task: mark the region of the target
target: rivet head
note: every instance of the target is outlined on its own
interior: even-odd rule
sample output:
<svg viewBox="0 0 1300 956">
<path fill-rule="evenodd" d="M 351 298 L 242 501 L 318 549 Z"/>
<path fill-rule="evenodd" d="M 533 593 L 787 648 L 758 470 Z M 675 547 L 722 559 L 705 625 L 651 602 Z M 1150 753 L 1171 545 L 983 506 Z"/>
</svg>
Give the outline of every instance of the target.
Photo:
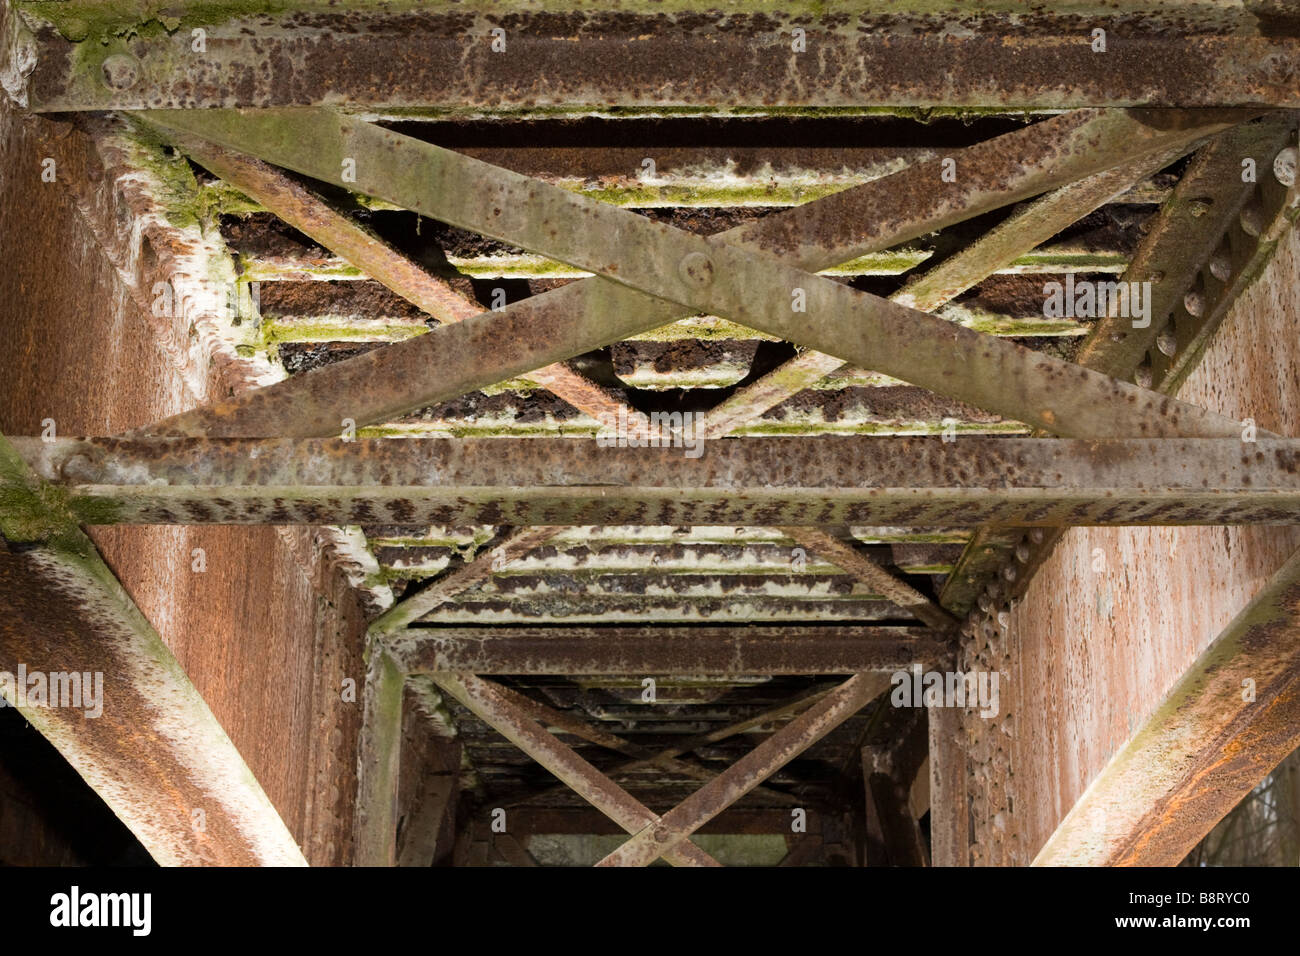
<svg viewBox="0 0 1300 956">
<path fill-rule="evenodd" d="M 102 64 L 102 72 L 106 85 L 113 90 L 122 91 L 129 89 L 135 85 L 139 77 L 139 63 L 132 55 L 119 53 L 107 57 Z"/>
<path fill-rule="evenodd" d="M 1297 173 L 1298 151 L 1296 147 L 1286 147 L 1278 153 L 1273 162 L 1274 175 L 1283 186 L 1290 188 L 1296 185 L 1297 179 Z"/>
<path fill-rule="evenodd" d="M 691 252 L 680 261 L 679 272 L 683 281 L 690 285 L 701 288 L 709 286 L 712 282 L 714 277 L 714 267 L 712 261 L 707 255 L 697 252 Z"/>
<path fill-rule="evenodd" d="M 653 831 L 653 835 L 656 842 L 661 843 L 667 842 L 670 835 L 669 829 L 664 824 L 658 824 Z"/>
</svg>

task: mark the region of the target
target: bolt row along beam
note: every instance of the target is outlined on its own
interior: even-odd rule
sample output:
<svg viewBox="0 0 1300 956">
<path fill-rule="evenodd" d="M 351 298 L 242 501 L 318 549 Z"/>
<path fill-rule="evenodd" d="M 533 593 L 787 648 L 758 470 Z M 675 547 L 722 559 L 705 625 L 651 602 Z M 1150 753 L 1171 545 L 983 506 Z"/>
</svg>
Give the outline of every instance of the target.
<svg viewBox="0 0 1300 956">
<path fill-rule="evenodd" d="M 1274 164 L 1295 152 L 1296 114 L 1283 112 L 1227 130 L 1197 152 L 1136 251 L 1121 283 L 1150 282 L 1149 316 L 1144 328 L 1116 309 L 1100 319 L 1075 358 L 1079 364 L 1165 394 L 1175 395 L 1184 377 L 1194 368 L 1231 305 L 1261 274 L 1283 232 L 1296 217 L 1300 194 L 1279 181 Z M 1059 541 L 1059 532 L 1028 540 L 1022 532 L 999 527 L 975 534 L 941 592 L 941 605 L 965 614 L 1000 569 L 1009 567 L 1014 552 L 1016 578 L 1010 588 L 1000 585 L 1004 601 L 1023 595 L 1040 566 Z"/>
<path fill-rule="evenodd" d="M 1107 865 L 1174 866 L 1283 759 L 1300 746 L 1300 555 L 1298 551 L 1271 577 L 1261 592 L 1228 624 L 1173 687 L 1152 714 L 1094 780 L 1038 854 L 1034 865 Z"/>
<path fill-rule="evenodd" d="M 860 672 L 895 672 L 918 664 L 937 663 L 949 657 L 956 645 L 920 627 L 815 625 L 798 627 L 746 626 L 620 626 L 576 627 L 411 628 L 387 638 L 388 653 L 410 674 L 461 671 L 483 674 L 536 675 L 625 675 L 648 676 L 682 674 L 710 676 L 848 674 Z"/>
<path fill-rule="evenodd" d="M 831 17 L 822 3 L 802 2 L 752 11 L 719 10 L 717 3 L 677 2 L 667 15 L 653 3 L 547 3 L 439 2 L 387 9 L 343 9 L 313 0 L 285 4 L 182 0 L 169 5 L 163 29 L 135 4 L 110 12 L 93 0 L 14 0 L 27 21 L 14 24 L 10 71 L 28 74 L 19 93 L 36 109 L 49 110 L 304 106 L 338 102 L 360 107 L 483 110 L 690 107 L 701 109 L 877 106 L 1054 109 L 1092 105 L 1209 106 L 1244 103 L 1300 106 L 1294 78 L 1300 66 L 1296 21 L 1274 3 L 1257 13 L 1206 4 L 1187 10 L 1148 0 L 1118 15 L 1106 4 L 1073 0 L 1023 18 L 1004 3 L 965 18 L 959 33 L 927 2 L 837 4 Z"/>
<path fill-rule="evenodd" d="M 713 237 L 697 236 L 336 112 L 271 110 L 252 114 L 221 111 L 152 111 L 143 115 L 168 135 L 199 136 L 318 179 L 375 195 L 415 211 L 596 273 L 594 277 L 259 390 L 253 395 L 176 416 L 150 428 L 155 435 L 336 435 L 345 419 L 364 425 L 458 396 L 703 311 L 922 386 L 1060 435 L 1229 435 L 1235 430 L 1220 417 L 804 271 L 821 269 L 1100 171 L 1203 138 L 1243 120 L 1241 112 L 1078 111 L 962 150 L 955 184 L 940 158 Z"/>
<path fill-rule="evenodd" d="M 829 437 L 814 441 L 784 438 L 718 441 L 694 459 L 678 448 L 597 448 L 587 439 L 375 439 L 352 441 L 317 439 L 14 439 L 14 445 L 43 478 L 58 482 L 75 514 L 85 524 L 364 524 L 380 522 L 441 524 L 582 525 L 594 524 L 771 526 L 849 524 L 944 527 L 999 525 L 1292 524 L 1300 513 L 1300 439 L 1147 439 L 921 438 Z"/>
<path fill-rule="evenodd" d="M 37 479 L 4 438 L 0 441 L 0 694 L 51 742 L 161 865 L 306 865 L 296 842 L 227 735 L 159 635 L 128 596 L 66 507 L 60 492 Z"/>
</svg>

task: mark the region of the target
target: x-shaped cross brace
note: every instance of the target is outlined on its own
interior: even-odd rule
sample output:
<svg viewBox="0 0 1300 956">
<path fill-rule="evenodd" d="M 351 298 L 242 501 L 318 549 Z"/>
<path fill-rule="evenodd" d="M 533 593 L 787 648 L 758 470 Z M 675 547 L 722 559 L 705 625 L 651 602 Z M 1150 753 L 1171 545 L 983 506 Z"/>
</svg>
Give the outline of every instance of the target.
<svg viewBox="0 0 1300 956">
<path fill-rule="evenodd" d="M 689 841 L 690 835 L 847 719 L 887 687 L 889 678 L 875 674 L 858 674 L 819 698 L 813 705 L 667 814 L 659 817 L 541 726 L 531 701 L 518 701 L 514 693 L 470 674 L 434 673 L 433 680 L 445 691 L 543 765 L 633 836 L 597 865 L 645 866 L 662 856 L 677 865 L 718 865 L 716 861 Z"/>
<path fill-rule="evenodd" d="M 444 355 L 496 355 L 419 398 L 419 402 L 441 400 L 623 338 L 695 311 L 716 313 L 753 328 L 945 394 L 1056 434 L 1081 437 L 1148 436 L 1223 436 L 1237 434 L 1237 424 L 1206 411 L 843 285 L 805 270 L 827 267 L 855 249 L 847 240 L 806 242 L 808 232 L 843 236 L 846 226 L 822 221 L 835 212 L 834 196 L 808 205 L 802 218 L 755 224 L 707 239 L 335 112 L 312 110 L 244 114 L 156 112 L 146 116 L 180 136 L 198 135 L 323 180 L 366 191 L 433 218 L 494 237 L 595 273 L 600 276 L 431 333 Z M 161 423 L 154 431 L 164 434 L 250 435 L 282 432 L 266 423 L 299 421 L 301 433 L 333 434 L 343 417 L 355 417 L 356 399 L 329 387 L 331 376 L 270 387 L 235 402 L 198 410 Z M 1229 124 L 1214 122 L 1174 131 L 1129 127 L 1130 159 L 1205 136 Z M 386 405 L 381 394 L 365 409 L 368 421 L 410 409 L 411 395 Z M 382 370 L 384 360 L 362 356 L 358 365 Z M 929 190 L 947 188 L 936 174 Z"/>
</svg>

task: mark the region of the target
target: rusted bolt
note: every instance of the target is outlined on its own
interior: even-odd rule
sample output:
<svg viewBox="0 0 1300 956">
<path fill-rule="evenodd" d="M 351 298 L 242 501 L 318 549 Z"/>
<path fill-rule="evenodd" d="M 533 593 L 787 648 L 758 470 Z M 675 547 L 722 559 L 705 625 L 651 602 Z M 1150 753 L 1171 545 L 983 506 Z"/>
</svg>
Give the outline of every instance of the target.
<svg viewBox="0 0 1300 956">
<path fill-rule="evenodd" d="M 1209 269 L 1212 275 L 1220 281 L 1225 282 L 1229 279 L 1232 273 L 1231 262 L 1230 256 L 1222 252 L 1218 252 L 1212 257 L 1209 263 Z"/>
<path fill-rule="evenodd" d="M 1177 341 L 1176 336 L 1172 328 L 1167 327 L 1157 335 L 1156 342 L 1158 348 L 1165 356 L 1172 357 L 1176 353 L 1177 347 Z"/>
<path fill-rule="evenodd" d="M 106 85 L 111 89 L 118 91 L 128 90 L 135 85 L 139 77 L 139 63 L 132 55 L 119 53 L 107 57 L 102 64 L 102 72 Z"/>
<path fill-rule="evenodd" d="M 1240 224 L 1243 230 L 1252 237 L 1257 237 L 1262 233 L 1264 226 L 1264 214 L 1262 206 L 1257 197 L 1249 203 L 1240 213 Z"/>
<path fill-rule="evenodd" d="M 1278 153 L 1273 162 L 1273 172 L 1279 183 L 1288 188 L 1295 186 L 1297 179 L 1297 170 L 1298 152 L 1296 147 L 1286 147 Z"/>
<path fill-rule="evenodd" d="M 671 835 L 667 825 L 659 824 L 654 827 L 653 834 L 654 838 L 657 843 L 666 843 Z"/>
<path fill-rule="evenodd" d="M 690 285 L 701 288 L 711 285 L 714 275 L 714 267 L 712 261 L 707 255 L 697 252 L 691 252 L 681 260 L 679 267 L 679 273 L 683 281 Z"/>
</svg>

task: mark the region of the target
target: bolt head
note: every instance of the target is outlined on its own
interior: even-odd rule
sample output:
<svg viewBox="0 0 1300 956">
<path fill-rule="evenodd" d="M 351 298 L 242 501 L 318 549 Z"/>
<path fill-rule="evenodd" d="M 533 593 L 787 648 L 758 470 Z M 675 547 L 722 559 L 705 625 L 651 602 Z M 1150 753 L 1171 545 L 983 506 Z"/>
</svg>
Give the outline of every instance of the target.
<svg viewBox="0 0 1300 956">
<path fill-rule="evenodd" d="M 107 57 L 102 64 L 102 74 L 106 85 L 111 89 L 118 91 L 123 91 L 129 89 L 135 85 L 139 77 L 139 63 L 132 55 L 119 53 Z"/>
<path fill-rule="evenodd" d="M 692 286 L 702 288 L 711 285 L 714 277 L 714 266 L 711 259 L 707 255 L 697 252 L 691 252 L 680 261 L 679 272 L 683 281 Z"/>
<path fill-rule="evenodd" d="M 1273 162 L 1273 172 L 1279 183 L 1288 188 L 1295 187 L 1297 180 L 1298 151 L 1296 147 L 1286 147 L 1278 153 Z"/>
</svg>

